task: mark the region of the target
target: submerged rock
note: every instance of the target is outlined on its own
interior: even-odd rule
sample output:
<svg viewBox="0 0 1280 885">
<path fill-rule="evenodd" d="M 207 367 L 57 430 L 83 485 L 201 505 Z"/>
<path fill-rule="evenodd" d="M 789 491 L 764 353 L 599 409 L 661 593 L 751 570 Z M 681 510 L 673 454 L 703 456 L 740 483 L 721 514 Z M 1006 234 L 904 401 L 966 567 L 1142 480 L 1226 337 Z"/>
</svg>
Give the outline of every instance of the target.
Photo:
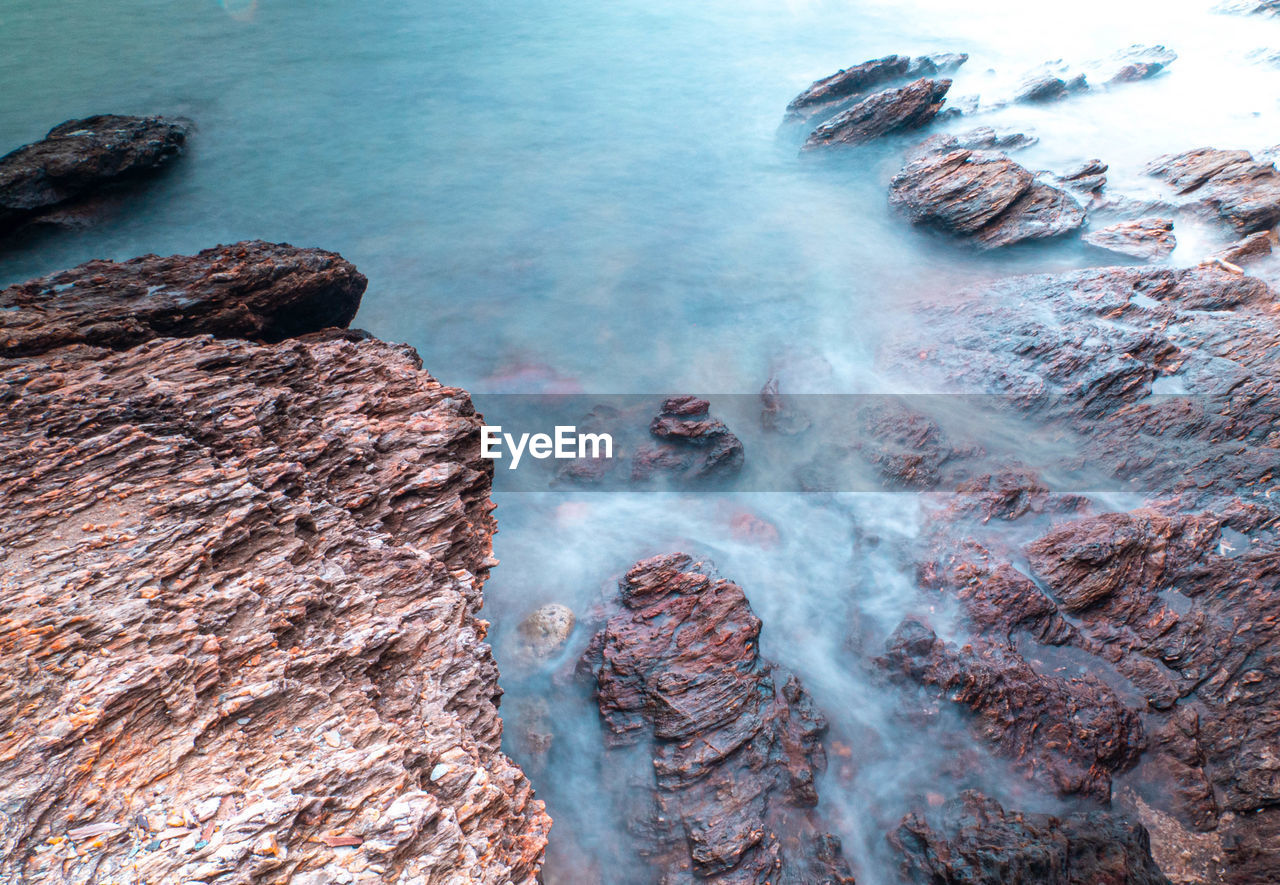
<svg viewBox="0 0 1280 885">
<path fill-rule="evenodd" d="M 959 149 L 946 153 L 927 153 L 910 162 L 891 181 L 890 203 L 904 212 L 912 223 L 929 225 L 968 237 L 981 248 L 995 248 L 1026 240 L 1058 236 L 1082 227 L 1086 213 L 1066 192 L 1035 181 L 1034 174 L 1003 154 Z"/>
<path fill-rule="evenodd" d="M 251 243 L 191 259 L 151 259 L 71 273 L 79 284 L 14 287 L 21 309 L 0 310 L 0 339 L 21 338 L 0 360 L 0 498 L 1 583 L 0 654 L 0 880 L 38 884 L 68 881 L 344 881 L 353 855 L 368 859 L 360 881 L 466 881 L 534 885 L 551 823 L 521 771 L 501 751 L 497 673 L 479 613 L 492 550 L 491 462 L 480 457 L 478 417 L 466 393 L 433 380 L 412 350 L 325 325 L 353 312 L 364 280 L 335 255 Z M 270 344 L 242 340 L 256 329 L 301 335 Z M 30 334 L 31 315 L 57 320 L 39 335 Z M 133 303 L 145 309 L 131 327 L 126 312 Z M 179 268 L 203 269 L 180 283 Z M 317 297 L 289 299 L 299 286 Z"/>
<path fill-rule="evenodd" d="M 252 240 L 203 250 L 195 256 L 145 256 L 121 263 L 99 260 L 0 290 L 0 311 L 4 311 L 0 356 L 24 356 L 75 343 L 124 350 L 156 337 L 209 335 L 277 341 L 315 329 L 347 326 L 355 316 L 368 280 L 336 253 Z"/>
<path fill-rule="evenodd" d="M 900 878 L 907 885 L 1092 885 L 1170 885 L 1151 856 L 1149 835 L 1140 824 L 1127 821 L 1115 813 L 1094 811 L 1057 816 L 1008 811 L 994 800 L 975 791 L 966 791 L 933 814 L 910 813 L 889 837 L 890 844 L 902 855 Z"/>
<path fill-rule="evenodd" d="M 710 416 L 710 403 L 690 395 L 668 398 L 649 426 L 649 433 L 658 441 L 638 449 L 632 459 L 632 479 L 647 480 L 661 475 L 676 480 L 697 482 L 730 477 L 739 473 L 744 462 L 744 449 L 741 442 L 722 421 Z"/>
<path fill-rule="evenodd" d="M 1272 163 L 1255 161 L 1249 152 L 1201 148 L 1180 154 L 1161 157 L 1149 164 L 1147 173 L 1168 182 L 1181 195 L 1193 195 L 1213 208 L 1242 235 L 1275 227 L 1280 221 L 1280 174 Z"/>
<path fill-rule="evenodd" d="M 552 603 L 543 606 L 532 612 L 521 621 L 518 627 L 521 652 L 528 658 L 538 661 L 545 661 L 563 649 L 573 631 L 575 623 L 575 616 L 572 610 L 561 604 Z"/>
<path fill-rule="evenodd" d="M 608 766 L 624 783 L 649 781 L 654 801 L 628 828 L 640 840 L 639 851 L 654 861 L 663 880 L 677 881 L 689 876 L 712 883 L 812 883 L 816 885 L 854 885 L 837 837 L 823 832 L 809 808 L 817 804 L 816 776 L 827 767 L 822 738 L 827 726 L 797 678 L 758 656 L 760 624 L 741 589 L 685 554 L 671 554 L 636 563 L 619 586 L 622 607 L 593 639 L 582 666 L 594 681 L 609 747 L 648 747 L 637 770 L 624 769 L 624 759 L 635 758 L 620 751 Z"/>
<path fill-rule="evenodd" d="M 801 149 L 806 151 L 838 145 L 859 145 L 888 134 L 920 128 L 932 120 L 941 108 L 951 84 L 950 80 L 920 79 L 906 86 L 874 94 L 826 121 L 811 133 Z"/>
<path fill-rule="evenodd" d="M 0 157 L 0 237 L 55 210 L 92 195 L 111 185 L 151 174 L 182 152 L 190 127 L 189 121 L 163 117 L 100 116 L 68 121 L 52 129 L 44 139 Z"/>
<path fill-rule="evenodd" d="M 1099 230 L 1086 233 L 1081 238 L 1088 244 L 1114 252 L 1150 261 L 1165 258 L 1176 248 L 1176 240 L 1173 234 L 1173 220 L 1160 218 L 1146 218 L 1133 221 L 1121 222 Z"/>
</svg>

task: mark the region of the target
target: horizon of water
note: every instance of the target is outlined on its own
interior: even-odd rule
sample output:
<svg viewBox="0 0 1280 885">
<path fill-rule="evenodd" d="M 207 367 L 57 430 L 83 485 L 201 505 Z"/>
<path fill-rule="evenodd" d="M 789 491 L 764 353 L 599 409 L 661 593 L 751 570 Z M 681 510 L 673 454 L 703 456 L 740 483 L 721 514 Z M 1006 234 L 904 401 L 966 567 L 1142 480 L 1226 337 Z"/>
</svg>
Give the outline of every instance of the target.
<svg viewBox="0 0 1280 885">
<path fill-rule="evenodd" d="M 1181 56 L 1162 76 L 1041 106 L 1018 106 L 933 127 L 954 132 L 984 124 L 1041 138 L 1016 159 L 1034 170 L 1062 170 L 1096 156 L 1111 164 L 1109 191 L 1150 198 L 1163 192 L 1140 171 L 1155 156 L 1205 145 L 1260 151 L 1279 143 L 1280 68 L 1254 59 L 1255 50 L 1280 50 L 1280 20 L 1213 14 L 1213 0 L 1080 2 L 1067 11 L 1004 0 L 958 5 L 937 0 L 831 0 L 585 3 L 578 0 L 284 3 L 267 0 L 121 0 L 117 3 L 5 1 L 0 13 L 0 153 L 37 139 L 62 120 L 99 113 L 182 114 L 197 122 L 187 154 L 99 226 L 39 234 L 0 258 L 0 286 L 97 258 L 190 252 L 255 237 L 338 251 L 371 280 L 355 325 L 416 347 L 436 378 L 470 390 L 482 412 L 493 394 L 559 392 L 753 394 L 777 370 L 789 371 L 794 392 L 866 393 L 917 388 L 876 361 L 880 342 L 962 286 L 1003 275 L 1122 263 L 1071 240 L 981 254 L 907 225 L 888 208 L 885 187 L 918 134 L 826 158 L 799 158 L 795 133 L 779 128 L 785 103 L 813 79 L 889 53 L 969 52 L 950 95 L 1006 98 L 1026 71 L 1058 58 L 1080 70 L 1135 43 L 1166 45 Z M 573 882 L 578 865 L 612 857 L 594 770 L 600 764 L 599 723 L 585 691 L 526 668 L 512 651 L 516 623 L 543 602 L 567 603 L 581 619 L 560 664 L 582 652 L 590 610 L 637 557 L 681 548 L 708 557 L 742 586 L 764 623 L 761 652 L 797 672 L 833 725 L 833 740 L 869 733 L 890 744 L 899 739 L 892 703 L 856 664 L 852 624 L 879 636 L 922 603 L 899 553 L 918 536 L 925 501 L 910 495 L 504 493 L 498 490 L 497 568 L 484 592 L 504 689 L 508 747 L 518 760 L 527 702 L 550 696 L 557 720 L 548 768 L 529 772 L 555 820 L 546 881 Z M 821 780 L 819 813 L 842 837 L 861 884 L 889 881 L 882 820 L 934 775 L 927 735 L 904 741 L 901 758 Z M 1175 264 L 1195 264 L 1221 242 L 1217 229 L 1179 224 Z M 1059 807 L 1002 775 L 996 761 L 986 790 L 1027 807 Z M 776 544 L 740 537 L 732 527 L 742 513 L 777 527 Z M 951 616 L 931 611 L 942 630 Z"/>
</svg>

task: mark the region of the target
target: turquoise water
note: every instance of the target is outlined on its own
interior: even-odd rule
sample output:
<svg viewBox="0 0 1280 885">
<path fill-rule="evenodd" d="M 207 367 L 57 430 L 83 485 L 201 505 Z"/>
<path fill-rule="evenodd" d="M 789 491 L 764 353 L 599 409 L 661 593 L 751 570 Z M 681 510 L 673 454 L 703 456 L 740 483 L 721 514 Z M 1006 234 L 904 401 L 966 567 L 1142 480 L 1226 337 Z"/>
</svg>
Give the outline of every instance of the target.
<svg viewBox="0 0 1280 885">
<path fill-rule="evenodd" d="M 893 140 L 830 160 L 799 160 L 796 134 L 779 130 L 784 104 L 812 79 L 887 53 L 970 52 L 951 94 L 999 98 L 1032 66 L 1057 57 L 1083 66 L 1135 42 L 1167 44 L 1182 55 L 1165 77 L 1043 108 L 1016 107 L 947 128 L 987 125 L 1033 132 L 1042 141 L 1018 159 L 1034 169 L 1062 169 L 1095 155 L 1112 163 L 1112 191 L 1154 196 L 1139 170 L 1154 155 L 1209 144 L 1258 150 L 1275 144 L 1280 71 L 1251 61 L 1252 49 L 1280 47 L 1280 22 L 1210 15 L 1208 2 L 1084 2 L 1046 14 L 1017 2 L 724 2 L 365 2 L 242 0 L 2 0 L 0 21 L 0 152 L 36 139 L 61 120 L 98 113 L 184 114 L 199 125 L 187 156 L 98 227 L 36 235 L 0 258 L 0 285 L 96 258 L 194 251 L 218 243 L 258 237 L 339 251 L 371 278 L 357 326 L 417 346 L 432 373 L 477 395 L 516 392 L 755 393 L 776 368 L 788 369 L 796 389 L 848 392 L 912 389 L 913 381 L 876 362 L 878 343 L 963 282 L 1011 273 L 1104 264 L 1105 257 L 1068 242 L 979 256 L 906 226 L 888 211 L 884 190 L 910 140 Z M 509 735 L 524 726 L 522 702 L 550 694 L 559 721 L 549 766 L 532 774 L 556 821 L 547 882 L 572 882 L 591 861 L 612 856 L 610 823 L 591 778 L 598 742 L 593 708 L 579 690 L 523 670 L 508 650 L 513 624 L 539 602 L 560 600 L 582 615 L 635 557 L 684 545 L 706 553 L 744 587 L 765 623 L 764 650 L 798 671 L 842 735 L 868 728 L 886 738 L 890 711 L 848 661 L 847 626 L 855 616 L 891 627 L 915 599 L 911 580 L 884 550 L 917 532 L 920 503 L 910 496 L 579 496 L 499 493 L 499 557 L 486 608 L 504 677 Z M 884 832 L 864 809 L 892 809 L 904 786 L 929 780 L 928 764 L 899 762 L 824 781 L 822 813 L 844 838 L 862 883 L 881 881 Z M 736 536 L 731 526 L 743 511 L 777 525 L 780 541 L 768 548 Z M 1197 262 L 1221 234 L 1193 226 L 1180 230 L 1175 263 Z M 579 629 L 565 660 L 587 642 Z"/>
</svg>

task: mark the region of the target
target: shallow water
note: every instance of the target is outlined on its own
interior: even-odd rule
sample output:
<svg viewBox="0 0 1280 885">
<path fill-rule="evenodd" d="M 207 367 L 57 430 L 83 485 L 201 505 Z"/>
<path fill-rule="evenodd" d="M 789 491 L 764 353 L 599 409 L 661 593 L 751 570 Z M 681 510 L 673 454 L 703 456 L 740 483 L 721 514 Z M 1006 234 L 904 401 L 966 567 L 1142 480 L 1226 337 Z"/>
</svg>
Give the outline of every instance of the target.
<svg viewBox="0 0 1280 885">
<path fill-rule="evenodd" d="M 791 372 L 793 390 L 855 392 L 914 389 L 916 379 L 889 374 L 874 358 L 884 335 L 912 328 L 912 314 L 970 280 L 1115 262 L 1076 243 L 1046 244 L 980 256 L 905 225 L 888 210 L 884 190 L 910 140 L 895 139 L 829 160 L 798 159 L 796 134 L 778 129 L 786 101 L 815 78 L 884 53 L 970 52 L 950 94 L 1004 97 L 1031 67 L 1058 57 L 1081 69 L 1133 43 L 1165 44 L 1181 55 L 1164 76 L 1039 107 L 1018 106 L 937 127 L 993 126 L 1040 136 L 1018 159 L 1033 169 L 1063 169 L 1094 156 L 1111 163 L 1111 192 L 1158 196 L 1139 170 L 1153 156 L 1207 144 L 1258 151 L 1279 142 L 1280 69 L 1251 59 L 1254 49 L 1280 49 L 1280 21 L 1212 15 L 1209 2 L 1083 2 L 1051 9 L 1015 1 L 708 2 L 374 2 L 215 0 L 4 0 L 0 15 L 0 151 L 34 140 L 63 119 L 103 112 L 187 114 L 199 124 L 187 156 L 101 226 L 39 235 L 0 259 L 0 285 L 96 258 L 191 251 L 254 237 L 337 250 L 371 279 L 357 325 L 418 347 L 433 374 L 497 406 L 486 394 L 544 392 L 752 394 L 779 366 Z M 594 710 L 578 690 L 523 671 L 508 649 L 515 622 L 542 601 L 563 601 L 584 617 L 610 581 L 640 555 L 690 546 L 743 585 L 765 624 L 763 651 L 798 671 L 841 736 L 866 728 L 889 740 L 893 714 L 849 659 L 849 623 L 885 633 L 916 603 L 912 583 L 889 551 L 916 533 L 921 502 L 909 495 L 590 495 L 499 492 L 498 558 L 486 609 L 503 672 L 509 736 L 522 729 L 522 702 L 558 690 L 555 751 L 534 780 L 557 822 L 547 881 L 574 881 L 573 862 L 605 853 L 606 827 L 588 776 L 599 746 Z M 882 880 L 882 830 L 867 807 L 889 807 L 906 784 L 930 782 L 928 758 L 841 776 L 837 764 L 822 786 L 823 812 L 838 828 L 864 883 Z M 1174 263 L 1195 263 L 1217 244 L 1217 232 L 1181 225 Z M 774 547 L 733 537 L 733 516 L 746 510 L 779 527 Z M 587 642 L 580 627 L 565 660 Z"/>
</svg>

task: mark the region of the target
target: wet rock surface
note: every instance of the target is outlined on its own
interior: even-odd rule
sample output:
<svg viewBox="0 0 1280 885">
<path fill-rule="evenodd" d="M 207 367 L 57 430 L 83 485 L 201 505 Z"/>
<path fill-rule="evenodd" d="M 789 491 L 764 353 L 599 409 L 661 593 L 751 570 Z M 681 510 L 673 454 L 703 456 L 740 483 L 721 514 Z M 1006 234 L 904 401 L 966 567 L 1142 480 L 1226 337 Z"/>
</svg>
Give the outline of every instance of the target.
<svg viewBox="0 0 1280 885">
<path fill-rule="evenodd" d="M 427 375 L 413 350 L 326 326 L 336 314 L 315 306 L 339 301 L 349 319 L 364 280 L 336 256 L 252 243 L 227 257 L 211 283 L 212 255 L 97 266 L 87 284 L 52 290 L 43 282 L 6 293 L 21 309 L 0 311 L 3 336 L 24 341 L 0 360 L 0 477 L 3 586 L 0 595 L 0 802 L 0 878 L 32 883 L 150 882 L 535 882 L 550 822 L 521 771 L 500 752 L 497 673 L 478 614 L 491 557 L 490 463 L 479 458 L 479 418 L 464 391 L 443 386 Z M 270 344 L 227 338 L 273 329 L 304 335 Z M 147 286 L 189 286 L 158 310 Z M 119 333 L 132 298 L 148 307 L 124 338 Z M 54 318 L 40 336 L 31 337 L 31 314 Z M 296 285 L 266 285 L 283 266 Z M 316 295 L 290 301 L 299 287 Z"/>
<path fill-rule="evenodd" d="M 97 193 L 107 187 L 155 173 L 182 152 L 191 127 L 190 121 L 163 117 L 138 117 L 102 115 L 64 122 L 50 131 L 43 140 L 21 147 L 0 158 L 0 239 L 22 226 Z"/>
<path fill-rule="evenodd" d="M 1131 885 L 1167 885 L 1168 881 L 1151 857 L 1147 831 L 1110 813 L 1096 811 L 1057 816 L 1006 811 L 998 802 L 975 791 L 966 791 L 932 815 L 910 813 L 890 836 L 890 842 L 904 857 L 900 870 L 900 881 L 914 885 L 1100 885 L 1107 883 Z"/>
<path fill-rule="evenodd" d="M 1157 260 L 1168 256 L 1176 246 L 1172 220 L 1159 218 L 1146 218 L 1138 220 L 1118 223 L 1083 235 L 1082 240 L 1091 245 L 1113 252 L 1149 261 Z"/>
<path fill-rule="evenodd" d="M 956 70 L 969 58 L 965 53 L 940 53 L 935 55 L 914 58 L 898 55 L 891 55 L 856 65 L 814 82 L 787 105 L 787 118 L 790 122 L 830 117 L 875 92 L 914 78 L 933 77 Z"/>
<path fill-rule="evenodd" d="M 890 203 L 904 213 L 911 223 L 936 227 L 965 237 L 982 248 L 996 248 L 1028 240 L 1060 236 L 1082 227 L 1086 215 L 1076 200 L 1062 190 L 1036 181 L 1034 174 L 1003 154 L 962 149 L 941 153 L 926 152 L 909 162 L 891 181 Z"/>
<path fill-rule="evenodd" d="M 1246 151 L 1201 148 L 1159 158 L 1147 166 L 1148 174 L 1167 182 L 1179 195 L 1201 200 L 1212 208 L 1240 234 L 1248 234 L 1273 228 L 1280 222 L 1280 174 L 1271 162 L 1257 161 Z"/>
<path fill-rule="evenodd" d="M 683 395 L 665 400 L 660 412 L 649 425 L 649 433 L 657 442 L 639 449 L 632 460 L 632 479 L 645 480 L 662 475 L 682 480 L 696 482 L 731 476 L 740 471 L 744 461 L 744 449 L 742 443 L 721 420 L 710 415 L 710 402 L 690 395 Z"/>
<path fill-rule="evenodd" d="M 841 146 L 859 145 L 892 133 L 917 129 L 931 122 L 941 109 L 951 85 L 951 80 L 921 79 L 902 87 L 874 94 L 832 117 L 813 130 L 802 147 L 804 151 Z"/>
<path fill-rule="evenodd" d="M 0 355 L 10 357 L 38 354 L 55 347 L 79 344 L 123 350 L 156 337 L 210 335 L 275 341 L 316 329 L 347 326 L 355 316 L 368 280 L 336 253 L 257 241 L 250 241 L 204 250 L 193 256 L 145 256 L 121 263 L 99 260 L 0 290 L 0 311 L 4 311 Z"/>
<path fill-rule="evenodd" d="M 608 768 L 618 768 L 631 758 L 635 766 L 616 776 L 649 784 L 650 800 L 628 826 L 639 837 L 641 854 L 657 867 L 663 880 L 756 883 L 853 883 L 838 839 L 824 831 L 811 808 L 817 803 L 816 777 L 827 765 L 822 739 L 827 726 L 797 678 L 758 656 L 760 625 L 740 587 L 715 575 L 709 566 L 681 553 L 638 562 L 620 584 L 620 609 L 596 635 L 583 658 L 582 671 L 593 680 L 608 742 L 618 757 Z M 640 757 L 626 755 L 626 747 L 640 747 Z M 637 873 L 635 881 L 651 881 L 652 873 Z"/>
</svg>

